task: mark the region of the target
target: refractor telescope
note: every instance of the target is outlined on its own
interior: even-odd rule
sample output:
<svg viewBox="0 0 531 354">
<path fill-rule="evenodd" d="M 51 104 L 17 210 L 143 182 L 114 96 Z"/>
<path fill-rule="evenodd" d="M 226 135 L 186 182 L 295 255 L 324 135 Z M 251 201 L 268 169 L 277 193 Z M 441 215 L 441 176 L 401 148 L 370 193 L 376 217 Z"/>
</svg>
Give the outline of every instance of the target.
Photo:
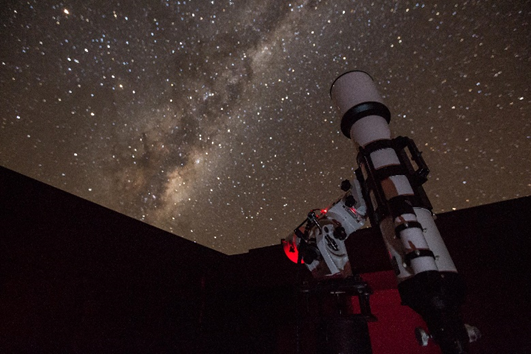
<svg viewBox="0 0 531 354">
<path fill-rule="evenodd" d="M 359 276 L 352 273 L 344 241 L 363 226 L 366 219 L 370 219 L 371 226 L 378 228 L 385 242 L 396 277 L 402 303 L 421 315 L 428 328 L 429 334 L 420 328 L 415 333 L 419 344 L 426 345 L 430 338 L 439 345 L 443 354 L 460 354 L 467 353 L 468 344 L 480 337 L 478 329 L 461 322 L 460 309 L 465 297 L 464 285 L 434 221 L 431 204 L 422 186 L 427 180 L 429 170 L 414 142 L 406 137 L 392 138 L 389 128 L 391 114 L 378 92 L 371 76 L 363 71 L 350 71 L 338 77 L 333 83 L 330 91 L 332 99 L 341 117 L 341 130 L 354 144 L 358 152 L 355 178 L 343 182 L 341 187 L 345 194 L 324 211 L 312 210 L 301 224 L 283 242 L 286 255 L 294 261 L 307 267 L 319 284 L 349 282 L 354 278 L 358 279 L 357 288 L 364 284 Z M 355 346 L 347 343 L 340 351 L 347 353 L 371 353 L 370 348 L 356 351 Z M 364 286 L 364 303 L 368 304 L 369 287 Z M 364 318 L 374 320 L 367 305 Z M 341 317 L 335 317 L 335 321 L 342 322 Z M 350 339 L 351 341 L 368 339 Z"/>
</svg>

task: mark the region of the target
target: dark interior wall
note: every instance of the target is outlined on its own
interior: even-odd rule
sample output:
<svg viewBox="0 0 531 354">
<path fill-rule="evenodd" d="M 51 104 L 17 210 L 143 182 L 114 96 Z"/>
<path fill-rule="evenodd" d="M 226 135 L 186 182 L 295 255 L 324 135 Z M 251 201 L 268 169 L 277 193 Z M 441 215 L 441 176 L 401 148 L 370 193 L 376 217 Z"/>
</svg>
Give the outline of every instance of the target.
<svg viewBox="0 0 531 354">
<path fill-rule="evenodd" d="M 531 249 L 531 232 L 528 225 L 531 220 L 531 196 L 439 215 L 437 224 L 457 267 L 467 286 L 467 300 L 463 308 L 463 318 L 481 330 L 483 337 L 474 347 L 477 353 L 531 353 L 531 338 L 529 334 L 531 329 L 531 259 L 529 253 Z"/>
<path fill-rule="evenodd" d="M 196 348 L 206 305 L 206 285 L 219 277 L 216 273 L 216 266 L 229 258 L 219 253 L 10 171 L 0 169 L 0 352 L 128 352 L 170 352 Z"/>
<path fill-rule="evenodd" d="M 227 256 L 178 237 L 0 167 L 0 352 L 145 353 L 230 353 L 241 352 L 264 353 L 294 353 L 298 327 L 301 353 L 315 352 L 316 323 L 311 310 L 296 307 L 302 303 L 294 285 L 309 276 L 305 269 L 300 270 L 284 256 L 280 245 L 257 249 L 241 255 Z M 485 337 L 472 346 L 472 353 L 531 353 L 531 337 L 527 334 L 531 328 L 531 267 L 527 258 L 531 245 L 528 223 L 531 218 L 531 197 L 518 199 L 439 215 L 437 222 L 454 260 L 468 287 L 468 297 L 462 311 L 465 321 L 479 327 Z M 382 239 L 374 230 L 364 230 L 347 240 L 353 266 L 368 279 L 375 290 L 375 306 L 384 318 L 370 326 L 375 353 L 416 353 L 420 348 L 400 347 L 387 351 L 388 341 L 381 336 L 393 330 L 397 339 L 402 336 L 404 309 L 390 300 L 398 297 Z"/>
</svg>

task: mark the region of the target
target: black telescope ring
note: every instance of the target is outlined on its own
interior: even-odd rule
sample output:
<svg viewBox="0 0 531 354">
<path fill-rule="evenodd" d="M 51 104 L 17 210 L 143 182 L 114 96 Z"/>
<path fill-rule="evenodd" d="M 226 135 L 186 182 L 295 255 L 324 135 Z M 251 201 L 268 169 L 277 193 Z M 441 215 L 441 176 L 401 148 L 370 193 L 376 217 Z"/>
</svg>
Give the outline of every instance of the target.
<svg viewBox="0 0 531 354">
<path fill-rule="evenodd" d="M 376 170 L 375 172 L 375 176 L 377 180 L 381 182 L 386 179 L 392 176 L 396 176 L 405 175 L 407 176 L 408 173 L 407 168 L 401 165 L 389 165 L 391 166 L 386 166 Z"/>
<path fill-rule="evenodd" d="M 399 225 L 395 228 L 395 233 L 397 237 L 397 238 L 401 238 L 400 233 L 401 232 L 406 229 L 411 228 L 417 228 L 421 230 L 423 230 L 423 229 L 422 225 L 418 222 L 414 221 L 409 221 Z"/>
<path fill-rule="evenodd" d="M 404 195 L 399 195 L 388 200 L 389 209 L 390 209 L 393 220 L 400 216 L 404 214 L 415 214 L 413 207 L 417 204 L 414 196 Z"/>
<path fill-rule="evenodd" d="M 359 152 L 363 154 L 365 156 L 369 156 L 375 151 L 384 149 L 388 148 L 395 149 L 394 140 L 386 139 L 382 139 L 384 140 L 377 140 L 372 142 L 368 144 L 364 147 L 359 147 Z"/>
<path fill-rule="evenodd" d="M 350 130 L 353 124 L 359 120 L 365 117 L 374 115 L 379 116 L 385 119 L 389 125 L 390 119 L 391 114 L 388 108 L 383 103 L 377 102 L 364 102 L 353 107 L 348 110 L 343 116 L 341 122 L 341 129 L 343 134 L 350 139 Z"/>
<path fill-rule="evenodd" d="M 417 249 L 405 255 L 405 262 L 407 266 L 410 266 L 413 259 L 421 257 L 430 257 L 435 259 L 435 255 L 434 254 L 431 250 L 427 249 Z"/>
</svg>

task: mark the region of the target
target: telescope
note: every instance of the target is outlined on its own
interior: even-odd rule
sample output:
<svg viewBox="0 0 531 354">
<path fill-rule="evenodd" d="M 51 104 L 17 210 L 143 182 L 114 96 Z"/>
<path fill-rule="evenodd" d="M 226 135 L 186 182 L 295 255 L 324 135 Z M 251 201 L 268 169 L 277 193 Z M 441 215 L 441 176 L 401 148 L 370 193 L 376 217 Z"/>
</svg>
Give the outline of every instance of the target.
<svg viewBox="0 0 531 354">
<path fill-rule="evenodd" d="M 345 194 L 329 208 L 317 215 L 314 211 L 283 241 L 285 253 L 298 263 L 303 263 L 311 272 L 313 277 L 321 281 L 340 278 L 347 279 L 353 276 L 344 241 L 363 226 L 365 219 L 369 218 L 371 226 L 378 229 L 385 243 L 397 281 L 402 304 L 407 305 L 420 315 L 426 323 L 429 333 L 419 328 L 415 334 L 419 343 L 425 346 L 430 338 L 439 346 L 444 354 L 467 354 L 468 344 L 481 337 L 478 329 L 463 323 L 459 311 L 465 297 L 465 287 L 438 229 L 435 223 L 430 202 L 423 188 L 429 173 L 429 169 L 412 139 L 405 137 L 393 138 L 389 126 L 391 114 L 381 97 L 371 76 L 365 72 L 356 70 L 345 73 L 337 78 L 331 86 L 330 94 L 340 116 L 342 133 L 353 142 L 357 152 L 357 168 L 355 176 L 351 181 L 344 181 L 341 186 Z"/>
</svg>

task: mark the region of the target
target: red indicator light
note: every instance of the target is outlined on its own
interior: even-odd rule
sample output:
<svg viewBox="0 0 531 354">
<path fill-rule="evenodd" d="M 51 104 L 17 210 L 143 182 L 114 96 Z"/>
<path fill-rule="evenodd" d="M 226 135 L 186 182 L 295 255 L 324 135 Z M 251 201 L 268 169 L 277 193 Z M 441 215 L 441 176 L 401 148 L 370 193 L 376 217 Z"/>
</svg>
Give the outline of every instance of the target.
<svg viewBox="0 0 531 354">
<path fill-rule="evenodd" d="M 328 211 L 328 209 L 322 209 L 320 210 L 321 214 L 326 214 Z"/>
</svg>

